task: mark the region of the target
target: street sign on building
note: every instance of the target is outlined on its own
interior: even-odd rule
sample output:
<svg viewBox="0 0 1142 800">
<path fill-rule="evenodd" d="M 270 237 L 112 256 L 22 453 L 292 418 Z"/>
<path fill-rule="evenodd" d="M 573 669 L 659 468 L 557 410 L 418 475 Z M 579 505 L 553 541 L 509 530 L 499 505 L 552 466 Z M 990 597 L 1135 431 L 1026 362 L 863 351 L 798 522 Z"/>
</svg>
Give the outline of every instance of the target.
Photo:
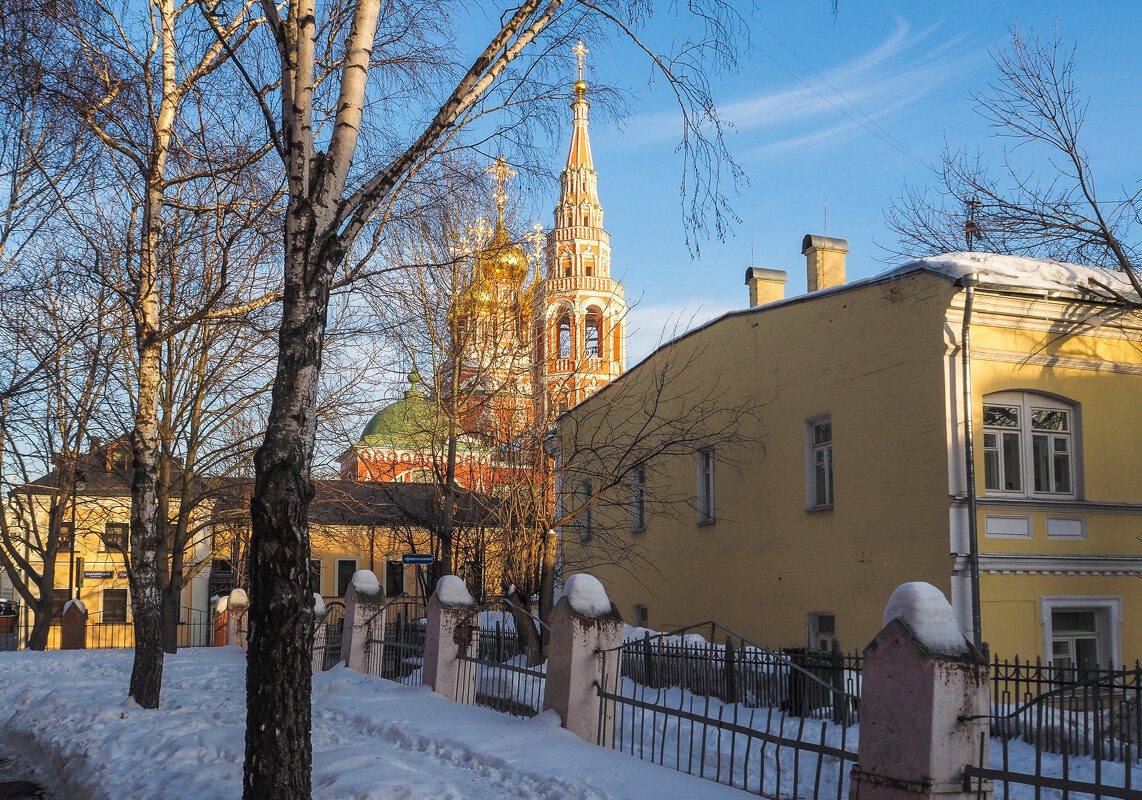
<svg viewBox="0 0 1142 800">
<path fill-rule="evenodd" d="M 406 553 L 402 555 L 402 563 L 405 565 L 431 565 L 433 562 L 433 558 L 431 554 Z"/>
</svg>

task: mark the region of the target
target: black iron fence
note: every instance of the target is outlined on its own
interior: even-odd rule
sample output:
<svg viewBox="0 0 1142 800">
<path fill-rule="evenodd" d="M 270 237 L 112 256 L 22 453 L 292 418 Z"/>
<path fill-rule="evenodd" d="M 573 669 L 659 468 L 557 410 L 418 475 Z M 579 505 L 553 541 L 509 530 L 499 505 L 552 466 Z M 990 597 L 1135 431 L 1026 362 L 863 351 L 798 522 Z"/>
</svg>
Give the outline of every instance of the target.
<svg viewBox="0 0 1142 800">
<path fill-rule="evenodd" d="M 485 707 L 520 717 L 532 717 L 542 711 L 546 681 L 546 665 L 541 663 L 538 643 L 549 629 L 542 621 L 505 600 L 500 600 L 473 612 L 468 624 L 478 626 L 476 655 L 472 657 L 462 653 L 459 657 L 457 700 L 465 704 Z M 533 626 L 529 636 L 519 636 L 519 624 L 529 624 Z M 527 647 L 527 640 L 532 641 L 532 648 Z M 518 622 L 512 613 L 520 617 Z"/>
<path fill-rule="evenodd" d="M 655 763 L 764 796 L 776 798 L 814 797 L 843 799 L 848 793 L 848 775 L 858 756 L 848 728 L 858 721 L 859 660 L 836 653 L 803 650 L 782 654 L 757 645 L 716 623 L 704 624 L 626 642 L 618 649 L 620 678 L 615 682 L 604 675 L 598 690 L 601 701 L 598 738 L 616 749 Z"/>
<path fill-rule="evenodd" d="M 757 645 L 719 624 L 707 622 L 668 633 L 645 634 L 643 638 L 626 642 L 621 651 L 621 674 L 637 684 L 651 688 L 676 687 L 702 697 L 713 697 L 727 703 L 740 703 L 747 708 L 775 708 L 795 717 L 826 718 L 844 726 L 859 722 L 860 655 L 797 648 L 778 652 Z"/>
<path fill-rule="evenodd" d="M 86 623 L 84 647 L 88 649 L 132 649 L 135 645 L 135 638 L 132 607 L 116 612 L 98 611 L 89 613 Z M 204 610 L 187 607 L 181 607 L 179 613 L 175 641 L 178 648 L 202 647 L 211 646 L 213 627 L 210 613 Z M 19 616 L 0 617 L 0 651 L 12 651 L 26 649 L 33 629 L 30 619 L 26 622 Z M 49 626 L 45 650 L 59 650 L 62 642 L 62 625 L 57 619 Z"/>
<path fill-rule="evenodd" d="M 426 632 L 425 622 L 426 610 L 424 605 L 406 593 L 392 599 L 368 621 L 368 631 L 366 641 L 366 671 L 370 674 L 407 685 L 422 685 Z"/>
<path fill-rule="evenodd" d="M 328 670 L 342 660 L 342 638 L 344 623 L 345 605 L 343 601 L 334 600 L 327 603 L 322 633 L 315 635 L 314 651 L 315 655 L 315 667 L 321 671 Z"/>
</svg>

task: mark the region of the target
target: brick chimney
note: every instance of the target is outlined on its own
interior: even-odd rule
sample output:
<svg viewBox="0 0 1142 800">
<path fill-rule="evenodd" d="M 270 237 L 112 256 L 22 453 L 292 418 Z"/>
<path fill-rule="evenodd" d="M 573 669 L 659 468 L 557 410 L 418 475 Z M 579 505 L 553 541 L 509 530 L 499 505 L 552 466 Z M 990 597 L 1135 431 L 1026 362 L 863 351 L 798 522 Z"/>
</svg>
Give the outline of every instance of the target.
<svg viewBox="0 0 1142 800">
<path fill-rule="evenodd" d="M 807 235 L 803 238 L 802 253 L 806 256 L 807 266 L 807 291 L 812 292 L 844 284 L 845 280 L 845 255 L 848 251 L 847 240 L 822 236 Z"/>
<path fill-rule="evenodd" d="M 751 308 L 760 305 L 784 299 L 784 286 L 787 281 L 787 275 L 786 271 L 754 267 L 750 266 L 746 271 L 745 282 L 749 288 Z"/>
</svg>

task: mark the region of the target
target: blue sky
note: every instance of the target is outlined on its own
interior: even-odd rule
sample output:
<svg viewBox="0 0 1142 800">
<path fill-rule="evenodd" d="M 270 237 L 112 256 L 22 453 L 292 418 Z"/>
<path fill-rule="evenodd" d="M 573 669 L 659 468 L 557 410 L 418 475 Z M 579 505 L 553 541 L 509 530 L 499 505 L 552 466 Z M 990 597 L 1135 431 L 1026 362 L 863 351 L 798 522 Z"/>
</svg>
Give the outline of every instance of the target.
<svg viewBox="0 0 1142 800">
<path fill-rule="evenodd" d="M 734 124 L 728 144 L 750 180 L 731 204 L 741 219 L 725 242 L 701 241 L 701 258 L 693 259 L 684 241 L 679 192 L 678 115 L 661 84 L 647 85 L 648 64 L 627 48 L 594 45 L 585 78 L 626 87 L 635 95 L 630 117 L 619 122 L 593 117 L 590 131 L 606 225 L 613 241 L 613 274 L 624 282 L 632 309 L 629 367 L 652 347 L 665 326 L 692 324 L 749 303 L 743 275 L 748 265 L 788 270 L 787 296 L 805 292 L 805 272 L 799 244 L 806 233 L 821 234 L 826 233 L 849 240 L 848 279 L 864 278 L 885 268 L 887 255 L 878 245 L 895 241 L 882 215 L 905 184 L 929 185 L 943 145 L 1001 153 L 985 122 L 973 112 L 972 92 L 984 89 L 995 74 L 988 50 L 1008 44 L 1013 24 L 1051 38 L 1056 25 L 1063 40 L 1078 46 L 1077 83 L 1091 99 L 1084 135 L 1102 193 L 1111 197 L 1117 187 L 1134 187 L 1140 176 L 1138 149 L 1140 71 L 1133 55 L 1142 34 L 1142 8 L 1135 2 L 986 2 L 932 3 L 842 0 L 835 16 L 828 0 L 764 3 L 750 22 L 752 45 L 736 75 L 716 77 L 713 88 L 723 118 Z M 551 223 L 549 205 L 540 219 L 547 228 Z"/>
</svg>

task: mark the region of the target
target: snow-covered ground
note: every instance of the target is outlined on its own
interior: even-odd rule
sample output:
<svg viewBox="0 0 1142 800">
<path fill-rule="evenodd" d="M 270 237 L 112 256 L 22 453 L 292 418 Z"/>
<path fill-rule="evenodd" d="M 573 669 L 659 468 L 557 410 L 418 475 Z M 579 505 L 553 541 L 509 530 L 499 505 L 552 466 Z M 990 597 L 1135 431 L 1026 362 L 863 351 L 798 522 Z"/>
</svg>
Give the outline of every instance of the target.
<svg viewBox="0 0 1142 800">
<path fill-rule="evenodd" d="M 11 652 L 0 654 L 0 753 L 13 754 L 34 770 L 34 778 L 58 798 L 230 800 L 240 797 L 245 708 L 244 693 L 245 656 L 237 647 L 185 650 L 167 657 L 161 709 L 144 710 L 125 698 L 132 651 Z M 551 711 L 529 721 L 445 701 L 426 688 L 410 688 L 338 667 L 313 677 L 313 797 L 318 800 L 418 800 L 529 798 L 544 800 L 640 800 L 644 798 L 743 798 L 739 791 L 585 743 L 562 728 Z"/>
<path fill-rule="evenodd" d="M 586 743 L 561 728 L 551 711 L 529 720 L 446 701 L 425 688 L 411 688 L 338 667 L 313 676 L 313 797 L 319 800 L 439 800 L 523 798 L 542 800 L 642 800 L 646 798 L 745 799 L 746 793 Z M 244 653 L 231 647 L 185 650 L 167 658 L 161 709 L 148 711 L 125 699 L 132 651 L 8 652 L 0 655 L 0 756 L 16 756 L 58 800 L 232 799 L 240 796 L 244 722 Z M 786 748 L 763 748 L 755 737 L 723 735 L 660 713 L 631 716 L 629 710 L 617 713 L 622 748 L 728 781 L 732 764 L 736 784 L 805 797 L 817 780 L 817 758 Z M 742 727 L 855 751 L 860 725 L 845 729 L 815 721 L 786 718 L 778 712 L 725 704 L 675 689 L 647 690 L 623 679 L 621 692 L 669 708 L 721 719 Z M 1041 754 L 1042 775 L 1124 786 L 1123 763 L 1103 762 L 1099 777 L 1090 758 Z M 821 797 L 845 796 L 846 771 L 828 756 L 820 773 Z M 1008 744 L 1009 768 L 1033 775 L 1037 757 L 1033 747 L 1017 739 Z M 1031 785 L 1010 785 L 1012 800 L 1029 800 L 1035 796 Z M 992 740 L 991 766 L 1002 766 L 1002 747 Z M 1044 789 L 1043 800 L 1061 799 L 1059 790 Z M 1138 785 L 1139 768 L 1133 767 L 1131 785 Z M 1074 800 L 1091 797 L 1072 792 Z"/>
</svg>

